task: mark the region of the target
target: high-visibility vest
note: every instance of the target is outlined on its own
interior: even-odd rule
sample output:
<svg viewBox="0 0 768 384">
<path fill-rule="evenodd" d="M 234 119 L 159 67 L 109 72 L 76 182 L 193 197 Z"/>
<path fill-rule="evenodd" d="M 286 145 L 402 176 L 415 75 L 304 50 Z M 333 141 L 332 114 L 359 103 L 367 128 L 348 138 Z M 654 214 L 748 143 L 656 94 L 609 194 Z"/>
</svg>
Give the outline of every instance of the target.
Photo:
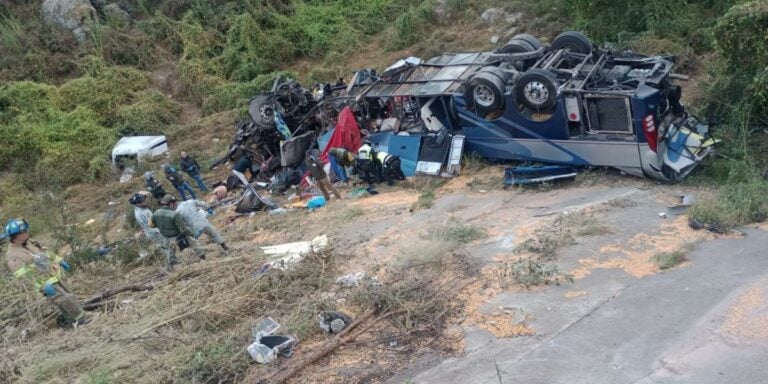
<svg viewBox="0 0 768 384">
<path fill-rule="evenodd" d="M 18 279 L 26 279 L 31 280 L 36 291 L 41 291 L 44 285 L 49 284 L 54 284 L 60 281 L 62 274 L 59 264 L 62 260 L 59 256 L 51 252 L 46 252 L 37 254 L 24 247 L 13 244 L 9 246 L 8 254 L 22 252 L 28 255 L 32 259 L 20 267 L 13 271 L 14 277 Z"/>
<path fill-rule="evenodd" d="M 359 148 L 358 151 L 358 159 L 361 160 L 372 160 L 372 149 L 370 145 L 365 144 Z"/>
<path fill-rule="evenodd" d="M 379 152 L 376 154 L 377 158 L 381 164 L 385 164 L 388 159 L 389 161 L 392 157 L 393 156 L 385 152 Z"/>
</svg>

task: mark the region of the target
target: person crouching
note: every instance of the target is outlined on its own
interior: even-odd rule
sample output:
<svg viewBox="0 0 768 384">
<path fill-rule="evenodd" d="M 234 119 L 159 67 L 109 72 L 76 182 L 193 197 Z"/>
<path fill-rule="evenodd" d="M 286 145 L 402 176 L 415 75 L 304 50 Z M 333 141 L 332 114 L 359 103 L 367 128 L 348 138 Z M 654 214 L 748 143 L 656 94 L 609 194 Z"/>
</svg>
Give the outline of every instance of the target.
<svg viewBox="0 0 768 384">
<path fill-rule="evenodd" d="M 181 250 L 191 247 L 198 258 L 204 261 L 205 255 L 193 233 L 186 225 L 182 216 L 176 213 L 177 201 L 175 197 L 171 195 L 166 195 L 160 202 L 161 207 L 153 213 L 151 226 L 159 229 L 161 234 L 171 241 L 171 251 L 168 260 L 168 268 L 172 271 L 172 266 L 178 262 L 175 256 L 175 248 L 177 247 Z"/>
<path fill-rule="evenodd" d="M 381 169 L 382 176 L 390 186 L 394 184 L 393 180 L 398 180 L 400 181 L 405 180 L 405 176 L 401 169 L 401 161 L 398 156 L 379 151 L 375 154 L 381 165 Z"/>
</svg>

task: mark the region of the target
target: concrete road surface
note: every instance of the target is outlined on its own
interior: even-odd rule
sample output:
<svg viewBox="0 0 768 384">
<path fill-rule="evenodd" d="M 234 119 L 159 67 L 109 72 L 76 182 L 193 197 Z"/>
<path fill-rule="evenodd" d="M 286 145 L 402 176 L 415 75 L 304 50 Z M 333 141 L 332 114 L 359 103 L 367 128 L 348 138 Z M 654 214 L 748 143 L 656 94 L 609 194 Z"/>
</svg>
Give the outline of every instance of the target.
<svg viewBox="0 0 768 384">
<path fill-rule="evenodd" d="M 396 378 L 390 382 L 447 383 L 599 384 L 626 383 L 768 383 L 768 306 L 766 300 L 768 289 L 768 232 L 758 229 L 746 229 L 746 237 L 739 239 L 720 239 L 702 243 L 689 255 L 690 265 L 638 279 L 629 277 L 620 270 L 599 270 L 567 287 L 550 287 L 540 292 L 510 293 L 498 296 L 491 305 L 513 305 L 533 314 L 537 336 L 497 339 L 483 329 L 467 329 L 465 355 L 437 362 L 431 361 Z M 583 290 L 589 293 L 577 298 L 565 298 L 566 290 Z"/>
</svg>

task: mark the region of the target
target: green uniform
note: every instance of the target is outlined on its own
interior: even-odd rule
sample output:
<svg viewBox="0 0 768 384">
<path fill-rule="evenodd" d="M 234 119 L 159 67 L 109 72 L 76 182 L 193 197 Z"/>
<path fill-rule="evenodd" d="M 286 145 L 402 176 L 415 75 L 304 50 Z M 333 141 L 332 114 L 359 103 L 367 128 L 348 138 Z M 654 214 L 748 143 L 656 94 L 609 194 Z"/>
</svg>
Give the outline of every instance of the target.
<svg viewBox="0 0 768 384">
<path fill-rule="evenodd" d="M 185 237 L 190 246 L 198 257 L 201 259 L 205 258 L 204 252 L 195 238 L 193 233 L 186 225 L 182 216 L 176 213 L 176 211 L 168 207 L 162 207 L 155 211 L 152 217 L 152 225 L 159 230 L 162 235 L 170 240 L 177 240 L 181 237 Z M 176 263 L 175 251 L 176 243 L 172 241 L 171 251 L 168 257 L 168 264 L 170 266 Z"/>
<path fill-rule="evenodd" d="M 175 238 L 180 235 L 193 236 L 192 232 L 187 228 L 181 215 L 177 215 L 176 212 L 168 207 L 162 207 L 155 211 L 152 217 L 152 222 L 164 237 L 169 238 Z"/>
</svg>

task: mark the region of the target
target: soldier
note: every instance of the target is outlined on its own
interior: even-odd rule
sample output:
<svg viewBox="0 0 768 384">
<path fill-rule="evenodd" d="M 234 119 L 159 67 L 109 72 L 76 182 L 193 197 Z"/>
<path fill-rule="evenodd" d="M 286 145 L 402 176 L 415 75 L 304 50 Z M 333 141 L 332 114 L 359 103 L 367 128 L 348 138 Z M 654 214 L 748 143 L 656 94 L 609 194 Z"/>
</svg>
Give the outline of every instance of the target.
<svg viewBox="0 0 768 384">
<path fill-rule="evenodd" d="M 171 242 L 171 250 L 168 262 L 169 269 L 178 262 L 175 257 L 175 247 L 178 246 L 179 250 L 183 250 L 191 246 L 196 255 L 202 260 L 205 260 L 205 255 L 193 233 L 186 225 L 181 215 L 176 214 L 177 199 L 171 195 L 167 195 L 160 201 L 161 207 L 155 211 L 152 217 L 151 226 L 157 228 L 163 236 Z"/>
<path fill-rule="evenodd" d="M 128 202 L 134 206 L 134 217 L 137 223 L 141 228 L 146 238 L 152 241 L 161 251 L 166 257 L 169 262 L 174 262 L 175 260 L 171 254 L 170 242 L 164 237 L 163 237 L 158 229 L 150 226 L 153 213 L 146 204 L 147 192 L 143 191 L 133 195 Z"/>
</svg>

